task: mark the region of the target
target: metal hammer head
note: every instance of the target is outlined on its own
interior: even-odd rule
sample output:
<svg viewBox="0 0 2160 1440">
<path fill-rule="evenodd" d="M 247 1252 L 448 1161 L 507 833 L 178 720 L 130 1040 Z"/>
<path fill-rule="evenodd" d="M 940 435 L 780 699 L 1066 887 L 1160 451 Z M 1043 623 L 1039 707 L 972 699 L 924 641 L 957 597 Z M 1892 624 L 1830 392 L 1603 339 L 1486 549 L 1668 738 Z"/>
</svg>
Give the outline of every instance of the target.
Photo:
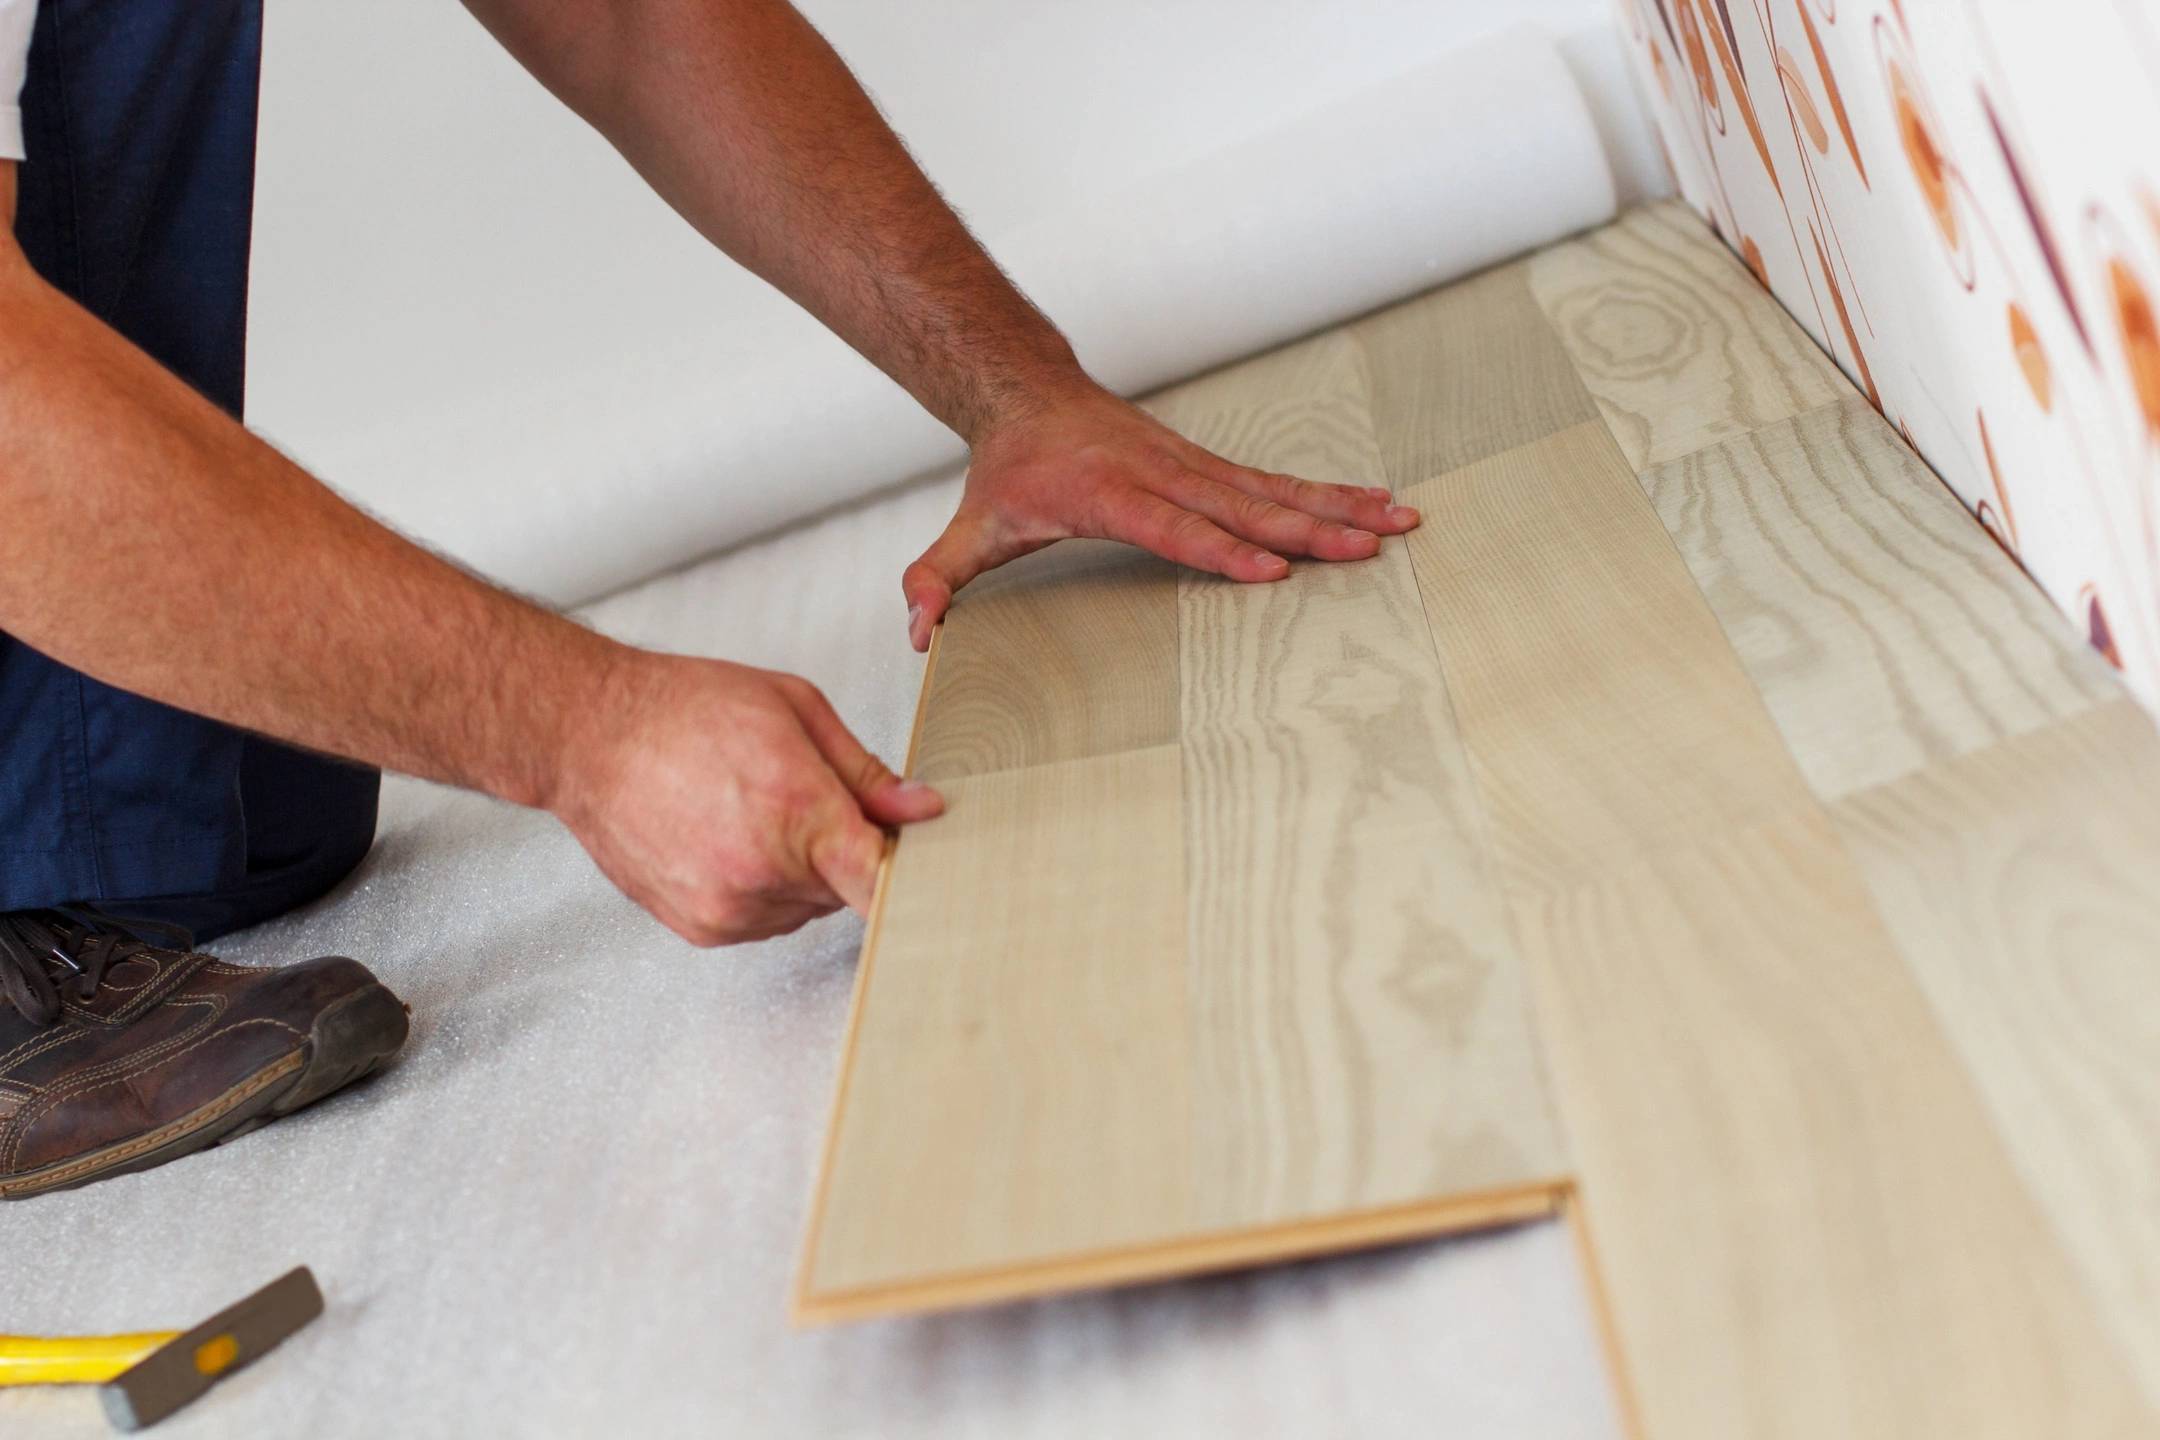
<svg viewBox="0 0 2160 1440">
<path fill-rule="evenodd" d="M 323 1300 L 310 1271 L 303 1265 L 158 1348 L 100 1388 L 107 1419 L 119 1430 L 130 1431 L 152 1425 L 189 1403 L 221 1379 L 261 1357 L 322 1312 Z"/>
</svg>

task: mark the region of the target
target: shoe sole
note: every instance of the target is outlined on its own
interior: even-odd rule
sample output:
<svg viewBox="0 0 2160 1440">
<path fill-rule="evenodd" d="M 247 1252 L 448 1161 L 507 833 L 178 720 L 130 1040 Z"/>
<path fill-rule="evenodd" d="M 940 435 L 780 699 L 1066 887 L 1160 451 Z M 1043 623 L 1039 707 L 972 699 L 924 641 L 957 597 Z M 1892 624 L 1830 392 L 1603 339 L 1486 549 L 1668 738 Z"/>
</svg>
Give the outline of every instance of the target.
<svg viewBox="0 0 2160 1440">
<path fill-rule="evenodd" d="M 210 1102 L 158 1129 L 13 1177 L 0 1178 L 0 1200 L 21 1199 L 153 1167 L 236 1138 L 302 1108 L 374 1072 L 399 1052 L 409 1031 L 408 1011 L 388 988 L 376 982 L 341 999 L 316 1016 L 306 1045 L 259 1071 Z"/>
</svg>

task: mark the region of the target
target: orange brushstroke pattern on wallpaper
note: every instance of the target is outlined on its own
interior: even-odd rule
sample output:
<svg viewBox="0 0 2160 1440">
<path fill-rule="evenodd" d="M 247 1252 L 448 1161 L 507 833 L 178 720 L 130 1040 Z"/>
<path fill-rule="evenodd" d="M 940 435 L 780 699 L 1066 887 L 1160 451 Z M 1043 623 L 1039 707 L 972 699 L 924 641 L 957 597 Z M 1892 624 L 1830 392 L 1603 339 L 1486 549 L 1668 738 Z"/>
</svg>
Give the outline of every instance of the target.
<svg viewBox="0 0 2160 1440">
<path fill-rule="evenodd" d="M 2153 709 L 2160 710 L 2160 225 L 2160 9 L 2142 0 L 1971 0 L 1955 7 L 1898 0 L 1618 0 L 1638 81 L 1684 196 L 1835 359 Z"/>
</svg>

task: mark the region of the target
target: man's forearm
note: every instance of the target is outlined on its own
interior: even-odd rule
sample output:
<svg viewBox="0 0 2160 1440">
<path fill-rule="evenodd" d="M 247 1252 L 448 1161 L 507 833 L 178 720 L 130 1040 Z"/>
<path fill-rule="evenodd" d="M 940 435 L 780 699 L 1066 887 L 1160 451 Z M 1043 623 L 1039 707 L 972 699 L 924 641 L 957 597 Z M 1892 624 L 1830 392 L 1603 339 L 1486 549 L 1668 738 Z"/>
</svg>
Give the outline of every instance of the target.
<svg viewBox="0 0 2160 1440">
<path fill-rule="evenodd" d="M 461 572 L 357 511 L 40 280 L 12 247 L 0 260 L 0 632 L 120 687 L 292 742 L 537 804 L 548 803 L 552 763 L 620 647 Z"/>
<path fill-rule="evenodd" d="M 991 424 L 1087 382 L 1062 336 L 1007 280 L 928 181 L 829 44 L 784 0 L 468 0 L 469 6 L 546 85 L 605 134 L 665 199 L 714 243 L 798 302 L 913 394 L 927 410 L 972 442 Z"/>
</svg>

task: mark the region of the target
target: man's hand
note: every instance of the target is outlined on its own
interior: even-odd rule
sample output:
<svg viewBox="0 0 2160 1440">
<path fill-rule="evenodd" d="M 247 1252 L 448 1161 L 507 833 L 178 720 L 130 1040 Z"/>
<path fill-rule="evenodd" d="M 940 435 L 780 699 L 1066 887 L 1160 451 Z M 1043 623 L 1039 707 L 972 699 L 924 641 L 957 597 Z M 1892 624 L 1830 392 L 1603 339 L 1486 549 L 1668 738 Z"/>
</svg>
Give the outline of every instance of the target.
<svg viewBox="0 0 2160 1440">
<path fill-rule="evenodd" d="M 852 736 L 817 689 L 799 677 L 713 661 L 624 650 L 599 705 L 573 733 L 548 802 L 611 881 L 675 932 L 697 945 L 725 944 L 780 935 L 844 905 L 867 911 L 883 846 L 882 827 L 937 816 L 944 803 L 929 787 L 902 781 Z"/>
<path fill-rule="evenodd" d="M 1275 581 L 1287 573 L 1286 554 L 1333 560 L 1365 559 L 1378 552 L 1380 535 L 1400 533 L 1419 523 L 1415 509 L 1394 504 L 1385 489 L 1319 483 L 1233 464 L 1186 440 L 1133 405 L 1098 387 L 1083 385 L 1058 402 L 988 429 L 975 446 L 959 510 L 943 534 L 903 575 L 911 644 L 922 651 L 958 589 L 987 570 L 1065 537 L 1091 537 L 1127 541 L 1176 562 L 1245 582 Z"/>
</svg>

